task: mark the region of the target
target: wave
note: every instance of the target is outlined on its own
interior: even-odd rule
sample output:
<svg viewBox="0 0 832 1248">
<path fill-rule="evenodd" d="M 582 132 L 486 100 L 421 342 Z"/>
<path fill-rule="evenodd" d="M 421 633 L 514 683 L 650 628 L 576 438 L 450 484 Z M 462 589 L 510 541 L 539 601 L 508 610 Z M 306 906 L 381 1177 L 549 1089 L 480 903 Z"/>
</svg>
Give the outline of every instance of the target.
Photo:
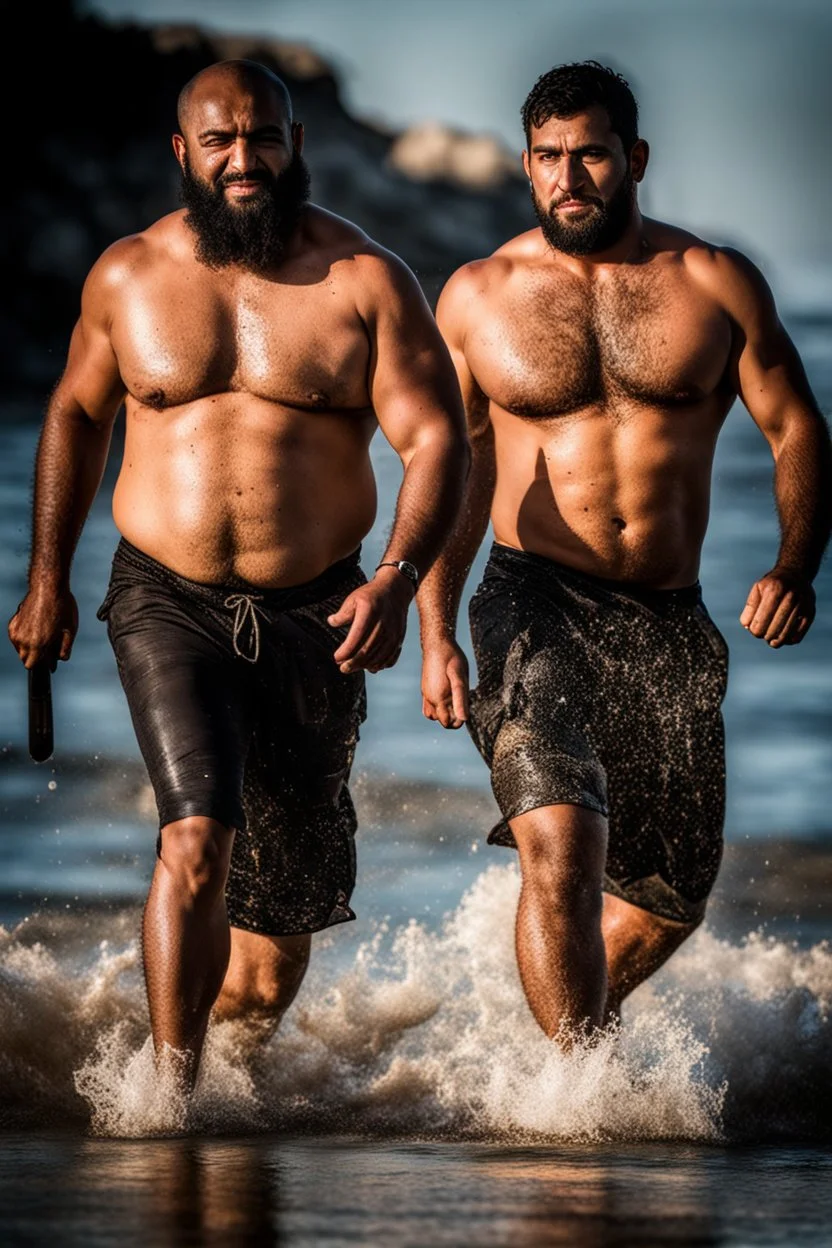
<svg viewBox="0 0 832 1248">
<path fill-rule="evenodd" d="M 487 868 L 436 931 L 414 920 L 394 930 L 382 924 L 345 965 L 338 965 L 338 934 L 323 937 L 301 995 L 278 1033 L 256 1049 L 241 1023 L 216 1024 L 209 1032 L 197 1089 L 189 1106 L 180 1098 L 174 1080 L 160 1077 L 152 1058 L 134 912 L 80 918 L 71 914 L 38 933 L 37 922 L 0 932 L 0 1115 L 6 1124 L 69 1125 L 106 1136 L 277 1131 L 299 1133 L 517 1142 L 673 1140 L 724 1141 L 822 1140 L 830 1137 L 832 1033 L 832 950 L 826 941 L 807 949 L 754 931 L 733 943 L 702 927 L 664 969 L 625 1003 L 622 1029 L 611 1029 L 598 1043 L 564 1054 L 542 1035 L 525 1005 L 514 958 L 513 926 L 520 877 L 515 864 Z"/>
</svg>

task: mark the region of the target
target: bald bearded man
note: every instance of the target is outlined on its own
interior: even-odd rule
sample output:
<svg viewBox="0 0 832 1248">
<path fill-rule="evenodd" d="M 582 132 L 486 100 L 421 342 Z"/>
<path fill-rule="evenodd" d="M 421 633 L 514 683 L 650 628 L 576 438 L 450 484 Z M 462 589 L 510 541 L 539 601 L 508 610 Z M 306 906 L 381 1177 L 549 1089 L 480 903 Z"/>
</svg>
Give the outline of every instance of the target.
<svg viewBox="0 0 832 1248">
<path fill-rule="evenodd" d="M 158 857 L 143 921 L 143 954 L 154 1046 L 192 1086 L 211 1010 L 220 1019 L 244 1016 L 273 1026 L 298 990 L 308 959 L 312 932 L 355 917 L 348 904 L 355 879 L 355 818 L 347 781 L 364 709 L 364 671 L 377 672 L 395 663 L 403 641 L 408 606 L 456 514 L 469 458 L 463 410 L 449 355 L 414 277 L 404 264 L 348 222 L 310 204 L 301 128 L 282 80 L 257 63 L 228 60 L 202 71 L 181 92 L 174 150 L 182 170 L 185 208 L 108 248 L 87 277 L 65 370 L 48 407 L 37 453 L 30 590 L 10 625 L 10 636 L 26 666 L 68 659 L 78 622 L 69 579 L 73 552 L 104 469 L 116 413 L 126 406 L 126 442 L 112 509 L 121 538 L 102 608 L 159 810 Z M 359 548 L 377 513 L 369 446 L 378 424 L 401 458 L 404 474 L 387 549 L 369 584 L 359 567 Z"/>
<path fill-rule="evenodd" d="M 638 133 L 638 108 L 626 81 L 596 62 L 558 66 L 537 81 L 522 110 L 527 146 L 523 158 L 539 226 L 454 274 L 439 299 L 437 317 L 454 358 L 468 412 L 474 459 L 460 525 L 419 593 L 424 651 L 424 713 L 451 728 L 465 721 L 488 766 L 502 818 L 489 840 L 518 849 L 522 881 L 516 931 L 518 965 L 531 1010 L 546 1034 L 570 1043 L 616 1013 L 624 997 L 663 963 L 700 923 L 721 862 L 724 803 L 723 700 L 727 677 L 727 646 L 704 606 L 697 573 L 708 519 L 711 468 L 719 430 L 738 395 L 772 448 L 782 539 L 776 562 L 753 586 L 741 618 L 745 628 L 774 648 L 800 643 L 815 617 L 814 577 L 829 538 L 832 473 L 828 430 L 762 276 L 745 257 L 640 214 L 636 190 L 647 170 L 648 146 Z M 485 575 L 469 606 L 478 680 L 468 708 L 467 663 L 453 635 L 461 591 L 490 517 L 495 537 Z"/>
</svg>

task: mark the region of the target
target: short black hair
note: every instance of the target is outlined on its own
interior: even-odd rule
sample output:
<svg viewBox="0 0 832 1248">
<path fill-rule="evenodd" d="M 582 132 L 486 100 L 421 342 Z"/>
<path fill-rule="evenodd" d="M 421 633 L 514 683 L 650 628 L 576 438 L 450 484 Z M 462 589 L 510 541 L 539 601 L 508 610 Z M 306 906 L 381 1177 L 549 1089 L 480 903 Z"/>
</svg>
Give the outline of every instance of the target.
<svg viewBox="0 0 832 1248">
<path fill-rule="evenodd" d="M 570 117 L 595 105 L 603 107 L 608 114 L 613 132 L 618 134 L 628 155 L 638 138 L 638 106 L 629 84 L 624 77 L 609 67 L 593 60 L 556 65 L 537 79 L 522 107 L 521 114 L 527 145 L 530 146 L 532 128 L 541 126 L 552 117 Z"/>
</svg>

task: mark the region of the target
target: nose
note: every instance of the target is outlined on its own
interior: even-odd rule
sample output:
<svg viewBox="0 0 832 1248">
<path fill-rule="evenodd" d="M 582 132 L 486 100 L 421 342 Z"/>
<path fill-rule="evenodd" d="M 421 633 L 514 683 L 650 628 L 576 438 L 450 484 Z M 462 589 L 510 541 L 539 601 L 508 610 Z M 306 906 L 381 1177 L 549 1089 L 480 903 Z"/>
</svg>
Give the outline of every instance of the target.
<svg viewBox="0 0 832 1248">
<path fill-rule="evenodd" d="M 567 152 L 563 154 L 559 162 L 558 175 L 558 189 L 562 192 L 570 192 L 579 188 L 583 182 L 583 168 L 581 159 Z"/>
<path fill-rule="evenodd" d="M 247 138 L 239 135 L 234 141 L 231 147 L 226 168 L 227 172 L 240 173 L 251 172 L 254 168 L 255 163 L 253 150 Z"/>
</svg>

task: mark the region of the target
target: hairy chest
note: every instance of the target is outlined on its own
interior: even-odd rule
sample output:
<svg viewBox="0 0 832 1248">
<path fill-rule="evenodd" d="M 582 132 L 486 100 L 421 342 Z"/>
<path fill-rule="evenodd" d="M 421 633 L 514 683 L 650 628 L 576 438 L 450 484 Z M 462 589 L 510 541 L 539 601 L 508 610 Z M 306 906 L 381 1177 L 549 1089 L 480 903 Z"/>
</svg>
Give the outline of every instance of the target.
<svg viewBox="0 0 832 1248">
<path fill-rule="evenodd" d="M 362 408 L 368 405 L 367 380 L 369 353 L 368 337 L 348 292 L 341 285 L 327 281 L 311 285 L 284 285 L 248 276 L 242 281 L 230 274 L 165 275 L 161 280 L 141 282 L 117 311 L 111 335 L 123 381 L 133 397 L 143 405 L 161 410 L 224 392 L 246 392 L 275 403 L 314 409 Z"/>
<path fill-rule="evenodd" d="M 589 406 L 609 405 L 612 410 L 625 401 L 666 407 L 701 402 L 721 386 L 731 349 L 731 327 L 721 310 L 700 295 L 690 284 L 639 270 L 602 283 L 525 282 L 501 301 L 491 300 L 466 343 L 466 354 L 478 383 L 490 399 L 506 410 L 529 419 L 547 419 L 567 415 Z"/>
</svg>

